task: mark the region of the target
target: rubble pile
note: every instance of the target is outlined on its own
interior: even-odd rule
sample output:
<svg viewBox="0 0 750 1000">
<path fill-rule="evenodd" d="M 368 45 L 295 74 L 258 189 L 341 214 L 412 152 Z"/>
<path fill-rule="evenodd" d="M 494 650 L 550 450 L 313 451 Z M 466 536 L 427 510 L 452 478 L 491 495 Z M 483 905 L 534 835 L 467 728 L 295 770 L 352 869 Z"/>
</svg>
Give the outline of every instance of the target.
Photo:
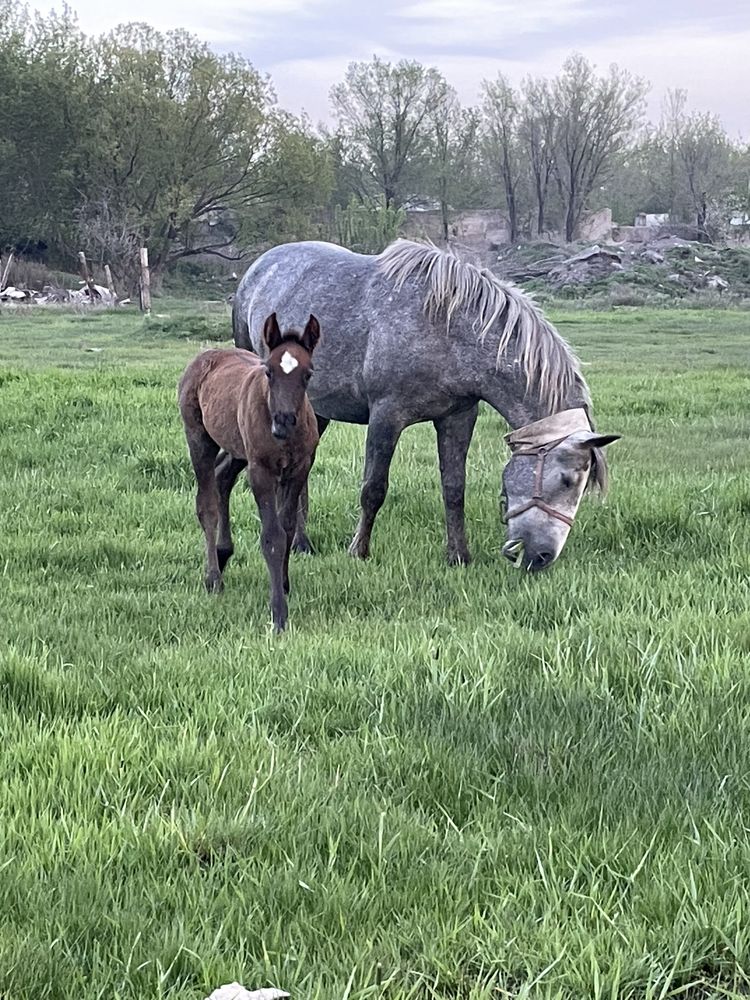
<svg viewBox="0 0 750 1000">
<path fill-rule="evenodd" d="M 31 289 L 9 286 L 0 292 L 0 303 L 19 305 L 24 304 L 42 305 L 53 304 L 78 304 L 87 305 L 92 304 L 108 306 L 123 305 L 129 303 L 129 299 L 121 300 L 104 286 L 93 284 L 93 296 L 89 287 L 84 284 L 80 289 L 68 289 L 55 287 L 48 285 L 43 288 L 41 292 Z"/>
<path fill-rule="evenodd" d="M 739 247 L 720 247 L 688 240 L 673 234 L 660 234 L 649 242 L 638 240 L 626 242 L 565 247 L 541 243 L 509 247 L 499 254 L 493 269 L 501 276 L 536 291 L 576 298 L 594 297 L 618 289 L 634 289 L 666 299 L 678 299 L 706 291 L 735 299 L 750 299 L 750 250 Z"/>
</svg>

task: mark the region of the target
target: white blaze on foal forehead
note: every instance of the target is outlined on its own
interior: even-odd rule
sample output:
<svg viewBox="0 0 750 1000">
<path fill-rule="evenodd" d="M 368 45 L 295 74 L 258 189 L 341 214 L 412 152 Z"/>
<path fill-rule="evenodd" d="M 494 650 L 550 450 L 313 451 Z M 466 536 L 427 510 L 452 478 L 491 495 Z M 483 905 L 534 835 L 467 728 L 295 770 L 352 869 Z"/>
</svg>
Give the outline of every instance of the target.
<svg viewBox="0 0 750 1000">
<path fill-rule="evenodd" d="M 288 351 L 285 351 L 281 358 L 280 365 L 285 374 L 290 374 L 299 364 L 298 360 Z"/>
</svg>

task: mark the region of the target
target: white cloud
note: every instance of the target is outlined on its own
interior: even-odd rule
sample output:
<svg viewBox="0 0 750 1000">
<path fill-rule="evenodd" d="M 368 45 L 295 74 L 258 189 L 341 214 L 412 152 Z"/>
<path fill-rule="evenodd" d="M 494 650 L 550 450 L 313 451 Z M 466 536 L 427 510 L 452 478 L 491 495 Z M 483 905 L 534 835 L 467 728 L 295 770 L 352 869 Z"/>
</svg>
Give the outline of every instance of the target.
<svg viewBox="0 0 750 1000">
<path fill-rule="evenodd" d="M 299 14 L 311 6 L 310 0 L 254 0 L 246 7 L 237 0 L 212 0 L 208 4 L 203 0 L 126 0 L 122 3 L 103 3 L 96 0 L 72 0 L 71 5 L 78 15 L 80 26 L 88 34 L 99 34 L 110 30 L 119 24 L 130 22 L 145 22 L 160 31 L 183 28 L 196 34 L 206 41 L 224 45 L 236 45 L 243 40 L 237 36 L 237 26 L 241 25 L 244 33 L 261 24 L 265 18 L 280 15 Z M 38 5 L 45 13 L 51 6 L 59 11 L 62 7 L 62 0 L 55 0 L 50 4 L 32 0 L 32 5 Z"/>
<path fill-rule="evenodd" d="M 414 32 L 421 34 L 428 30 L 430 45 L 456 45 L 472 41 L 483 46 L 497 42 L 508 42 L 531 33 L 546 32 L 556 27 L 567 27 L 581 20 L 596 18 L 600 12 L 587 0 L 530 0 L 521 4 L 515 0 L 421 0 L 400 10 L 397 15 L 403 20 L 421 22 L 414 27 Z"/>
<path fill-rule="evenodd" d="M 554 76 L 573 47 L 604 71 L 613 61 L 650 81 L 649 116 L 658 119 L 662 97 L 668 88 L 686 88 L 692 108 L 718 113 L 730 133 L 750 139 L 750 104 L 747 100 L 746 62 L 750 46 L 750 27 L 734 32 L 716 29 L 721 19 L 701 25 L 687 9 L 671 19 L 668 27 L 630 35 L 612 30 L 612 16 L 627 17 L 627 4 L 616 9 L 600 0 L 414 0 L 370 23 L 368 30 L 356 31 L 351 22 L 339 25 L 332 0 L 210 0 L 124 0 L 117 4 L 104 0 L 71 0 L 85 32 L 100 33 L 123 21 L 144 20 L 162 31 L 181 26 L 223 49 L 246 52 L 260 71 L 270 73 L 282 106 L 296 112 L 305 109 L 314 120 L 330 120 L 329 87 L 342 79 L 349 61 L 370 58 L 375 53 L 394 60 L 407 55 L 440 68 L 467 104 L 478 101 L 481 81 L 502 71 L 516 84 L 527 74 Z M 320 58 L 306 58 L 305 39 L 317 32 Z M 508 55 L 502 58 L 487 57 L 488 45 Z M 50 0 L 32 0 L 32 5 L 48 10 Z M 374 12 L 369 0 L 360 0 L 364 14 Z M 576 35 L 576 25 L 587 26 L 580 40 Z M 598 39 L 582 41 L 591 37 L 594 24 Z M 295 52 L 305 53 L 305 58 L 294 58 Z M 389 39 L 396 52 L 383 44 Z M 52 0 L 59 10 L 63 0 Z"/>
<path fill-rule="evenodd" d="M 750 28 L 740 32 L 717 32 L 695 26 L 687 28 L 672 28 L 669 32 L 609 38 L 576 46 L 602 72 L 614 63 L 647 80 L 652 85 L 648 101 L 648 113 L 651 120 L 658 120 L 662 100 L 667 89 L 687 89 L 689 106 L 694 109 L 716 113 L 732 135 L 742 134 L 746 140 L 750 137 L 750 105 L 747 100 L 747 54 L 750 50 Z M 570 52 L 568 47 L 547 50 L 542 55 L 504 62 L 503 69 L 516 83 L 525 75 L 555 75 Z M 466 84 L 470 83 L 471 74 L 465 74 Z M 456 68 L 460 72 L 460 59 Z"/>
</svg>

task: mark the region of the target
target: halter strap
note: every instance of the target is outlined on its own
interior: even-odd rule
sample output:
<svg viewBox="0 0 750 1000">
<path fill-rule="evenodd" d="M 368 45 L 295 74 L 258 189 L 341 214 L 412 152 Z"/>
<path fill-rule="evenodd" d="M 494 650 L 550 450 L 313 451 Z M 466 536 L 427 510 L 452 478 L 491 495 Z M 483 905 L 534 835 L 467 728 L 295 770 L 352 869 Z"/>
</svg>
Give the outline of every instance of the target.
<svg viewBox="0 0 750 1000">
<path fill-rule="evenodd" d="M 537 447 L 520 447 L 513 450 L 514 455 L 531 456 L 538 456 L 535 472 L 534 483 L 534 491 L 531 499 L 511 511 L 507 511 L 503 519 L 507 523 L 512 518 L 530 509 L 535 507 L 543 511 L 547 515 L 557 519 L 571 527 L 574 523 L 571 517 L 549 506 L 542 498 L 542 490 L 545 459 L 548 453 L 572 435 L 569 433 Z"/>
</svg>

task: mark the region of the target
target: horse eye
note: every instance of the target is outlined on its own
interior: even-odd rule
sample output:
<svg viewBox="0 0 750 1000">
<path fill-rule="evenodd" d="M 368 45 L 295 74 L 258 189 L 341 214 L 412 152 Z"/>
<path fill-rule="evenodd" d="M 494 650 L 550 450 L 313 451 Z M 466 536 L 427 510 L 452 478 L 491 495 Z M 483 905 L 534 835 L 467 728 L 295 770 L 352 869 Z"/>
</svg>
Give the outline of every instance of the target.
<svg viewBox="0 0 750 1000">
<path fill-rule="evenodd" d="M 563 473 L 562 478 L 562 484 L 565 489 L 569 489 L 573 487 L 574 483 L 573 479 L 569 476 Z"/>
<path fill-rule="evenodd" d="M 272 376 L 272 372 L 270 368 L 266 367 L 264 369 L 266 377 L 270 380 Z"/>
</svg>

